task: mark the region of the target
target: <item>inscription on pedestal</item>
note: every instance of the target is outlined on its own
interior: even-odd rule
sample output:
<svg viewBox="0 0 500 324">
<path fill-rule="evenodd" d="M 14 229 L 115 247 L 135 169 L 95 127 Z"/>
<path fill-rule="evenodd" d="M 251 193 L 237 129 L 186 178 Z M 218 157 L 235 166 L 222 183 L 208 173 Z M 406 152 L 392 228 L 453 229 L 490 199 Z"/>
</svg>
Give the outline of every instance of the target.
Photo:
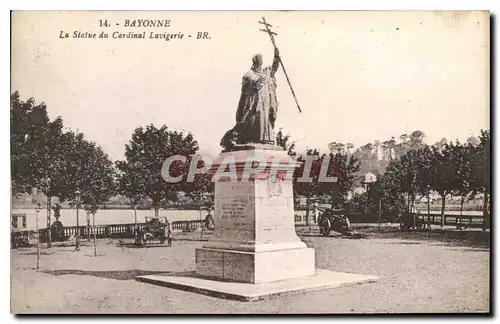
<svg viewBox="0 0 500 324">
<path fill-rule="evenodd" d="M 255 233 L 255 223 L 253 215 L 254 211 L 254 199 L 248 184 L 231 183 L 217 183 L 218 193 L 215 203 L 216 225 L 216 236 L 226 241 L 246 241 L 254 239 Z"/>
<path fill-rule="evenodd" d="M 269 197 L 276 196 L 281 196 L 283 193 L 282 180 L 276 179 L 278 180 L 272 181 L 268 181 L 268 195 Z"/>
<path fill-rule="evenodd" d="M 293 181 L 279 177 L 273 178 L 263 173 L 247 182 L 238 182 L 220 181 L 215 183 L 215 230 L 209 242 L 203 245 L 203 249 L 198 249 L 196 254 L 197 274 L 210 277 L 239 282 L 260 283 L 308 276 L 314 274 L 314 250 L 308 248 L 298 237 L 295 232 L 293 202 Z M 236 161 L 246 164 L 247 156 L 255 155 L 254 151 L 237 151 Z M 287 158 L 286 151 L 272 152 L 259 152 L 258 154 L 268 153 L 272 156 L 282 155 Z"/>
<path fill-rule="evenodd" d="M 290 212 L 288 209 L 288 203 L 287 199 L 280 199 L 277 197 L 270 197 L 268 198 L 260 198 L 257 203 L 259 206 L 258 208 L 263 211 L 262 216 L 258 219 L 257 230 L 259 241 L 265 244 L 271 244 L 288 240 L 290 235 L 288 235 L 288 231 L 294 231 L 294 228 L 291 229 L 287 221 L 287 216 L 290 216 Z"/>
<path fill-rule="evenodd" d="M 218 215 L 221 221 L 221 225 L 225 224 L 227 229 L 235 228 L 238 225 L 243 225 L 247 224 L 248 216 L 248 209 L 251 208 L 251 200 L 246 197 L 237 197 L 231 196 L 220 199 L 219 204 L 215 207 L 218 209 L 219 215 Z"/>
<path fill-rule="evenodd" d="M 256 191 L 261 193 L 256 197 L 256 211 L 261 216 L 257 218 L 256 230 L 258 241 L 262 244 L 271 244 L 292 241 L 296 241 L 295 234 L 295 230 L 293 220 L 293 194 L 290 194 L 292 183 L 289 181 L 278 180 L 256 183 L 257 189 Z"/>
<path fill-rule="evenodd" d="M 246 200 L 242 199 L 236 199 L 233 201 L 227 202 L 223 202 L 221 205 L 221 218 L 224 219 L 232 217 L 238 217 L 243 212 L 245 208 Z"/>
</svg>

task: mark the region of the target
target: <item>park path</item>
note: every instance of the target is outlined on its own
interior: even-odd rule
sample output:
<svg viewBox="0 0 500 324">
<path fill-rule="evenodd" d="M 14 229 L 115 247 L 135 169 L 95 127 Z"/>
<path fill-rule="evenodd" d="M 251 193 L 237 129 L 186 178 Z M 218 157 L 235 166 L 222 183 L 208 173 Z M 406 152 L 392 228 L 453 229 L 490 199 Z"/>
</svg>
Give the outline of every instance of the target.
<svg viewBox="0 0 500 324">
<path fill-rule="evenodd" d="M 194 269 L 194 249 L 201 246 L 204 242 L 185 240 L 174 241 L 173 248 L 162 247 L 138 248 L 116 246 L 117 241 L 99 240 L 97 248 L 98 256 L 92 257 L 92 246 L 85 243 L 80 252 L 74 252 L 72 247 L 61 246 L 42 250 L 41 271 L 34 271 L 35 257 L 33 248 L 13 250 L 11 261 L 11 308 L 14 313 L 44 312 L 87 313 L 213 313 L 221 314 L 236 313 L 352 313 L 395 312 L 488 312 L 489 302 L 489 249 L 485 248 L 452 245 L 447 242 L 435 240 L 387 239 L 345 239 L 337 237 L 303 236 L 305 242 L 316 249 L 316 263 L 318 268 L 354 273 L 375 274 L 381 278 L 378 282 L 315 292 L 249 303 L 227 300 L 141 283 L 134 280 L 135 275 L 167 271 L 172 272 L 190 271 Z"/>
</svg>

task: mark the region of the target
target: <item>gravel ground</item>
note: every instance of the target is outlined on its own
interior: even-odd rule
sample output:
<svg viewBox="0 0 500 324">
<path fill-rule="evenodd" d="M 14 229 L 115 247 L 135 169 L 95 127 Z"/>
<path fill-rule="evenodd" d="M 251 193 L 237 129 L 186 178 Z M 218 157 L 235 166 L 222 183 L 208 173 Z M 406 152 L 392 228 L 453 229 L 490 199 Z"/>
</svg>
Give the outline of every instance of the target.
<svg viewBox="0 0 500 324">
<path fill-rule="evenodd" d="M 316 230 L 300 229 L 301 237 L 309 246 L 316 249 L 316 268 L 346 272 L 377 275 L 381 278 L 377 282 L 281 297 L 249 303 L 227 300 L 141 283 L 134 280 L 136 275 L 169 272 L 194 271 L 194 249 L 202 245 L 198 233 L 174 237 L 173 247 L 157 246 L 146 248 L 135 248 L 130 244 L 121 245 L 117 240 L 98 240 L 97 257 L 93 257 L 93 247 L 85 241 L 80 252 L 74 252 L 74 247 L 62 245 L 41 251 L 40 271 L 35 271 L 36 259 L 36 248 L 14 249 L 11 255 L 11 309 L 13 313 L 212 313 L 220 314 L 239 313 L 386 313 L 429 312 L 489 312 L 489 244 L 472 235 L 470 240 L 462 234 L 439 233 L 401 234 L 391 229 L 381 234 L 368 227 L 358 229 L 365 234 L 365 238 L 353 239 L 338 237 L 320 237 Z"/>
</svg>

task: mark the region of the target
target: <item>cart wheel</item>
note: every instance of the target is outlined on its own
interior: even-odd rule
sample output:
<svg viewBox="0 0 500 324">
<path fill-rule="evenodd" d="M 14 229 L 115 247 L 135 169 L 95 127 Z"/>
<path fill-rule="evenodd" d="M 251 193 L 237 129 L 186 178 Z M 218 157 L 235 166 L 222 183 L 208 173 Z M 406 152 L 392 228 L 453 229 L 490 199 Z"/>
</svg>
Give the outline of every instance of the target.
<svg viewBox="0 0 500 324">
<path fill-rule="evenodd" d="M 11 248 L 14 249 L 17 247 L 15 234 L 11 233 Z"/>
<path fill-rule="evenodd" d="M 29 238 L 27 236 L 23 236 L 22 242 L 23 246 L 29 246 Z"/>
<path fill-rule="evenodd" d="M 329 219 L 325 217 L 320 217 L 320 218 L 318 221 L 319 228 L 320 230 L 320 234 L 323 236 L 329 236 L 331 228 L 331 224 Z"/>
<path fill-rule="evenodd" d="M 146 241 L 143 233 L 139 232 L 137 235 L 136 239 L 135 240 L 135 244 L 140 247 L 143 247 L 145 245 Z"/>
</svg>

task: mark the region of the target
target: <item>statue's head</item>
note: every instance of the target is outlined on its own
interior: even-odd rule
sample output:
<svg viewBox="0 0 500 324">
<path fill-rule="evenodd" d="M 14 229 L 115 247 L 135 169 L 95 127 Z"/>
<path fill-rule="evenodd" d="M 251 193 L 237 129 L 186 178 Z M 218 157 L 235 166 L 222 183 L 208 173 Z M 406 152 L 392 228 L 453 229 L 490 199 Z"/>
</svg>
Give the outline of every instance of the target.
<svg viewBox="0 0 500 324">
<path fill-rule="evenodd" d="M 252 59 L 253 65 L 253 67 L 258 68 L 260 69 L 262 65 L 263 61 L 262 55 L 259 53 L 260 54 L 255 54 Z"/>
</svg>

